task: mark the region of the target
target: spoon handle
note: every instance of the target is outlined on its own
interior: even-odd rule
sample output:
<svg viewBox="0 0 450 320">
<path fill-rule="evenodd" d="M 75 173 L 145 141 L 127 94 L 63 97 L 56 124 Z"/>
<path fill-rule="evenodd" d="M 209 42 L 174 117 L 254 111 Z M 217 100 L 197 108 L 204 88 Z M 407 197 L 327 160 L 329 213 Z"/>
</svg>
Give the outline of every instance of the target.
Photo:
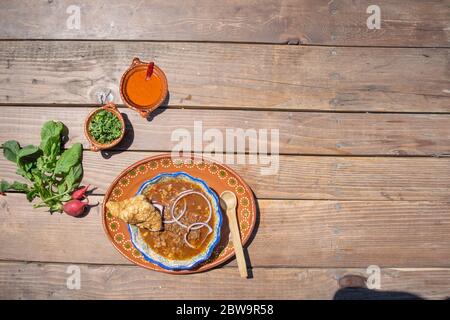
<svg viewBox="0 0 450 320">
<path fill-rule="evenodd" d="M 239 228 L 237 220 L 235 208 L 231 208 L 226 210 L 229 222 L 230 229 L 234 248 L 236 256 L 238 267 L 241 277 L 246 278 L 248 277 L 247 268 L 242 245 Z"/>
</svg>

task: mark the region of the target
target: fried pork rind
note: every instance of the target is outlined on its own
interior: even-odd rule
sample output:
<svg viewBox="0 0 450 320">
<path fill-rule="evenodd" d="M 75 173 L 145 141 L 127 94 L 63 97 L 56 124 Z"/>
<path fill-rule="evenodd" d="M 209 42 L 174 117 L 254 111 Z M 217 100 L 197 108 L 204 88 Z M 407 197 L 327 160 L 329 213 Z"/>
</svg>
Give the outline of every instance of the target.
<svg viewBox="0 0 450 320">
<path fill-rule="evenodd" d="M 130 224 L 136 225 L 137 227 L 147 229 L 151 231 L 157 231 L 161 230 L 163 224 L 161 215 L 157 209 L 148 201 L 144 195 L 140 195 L 121 201 L 107 201 L 106 206 L 112 216 L 116 217 Z"/>
</svg>

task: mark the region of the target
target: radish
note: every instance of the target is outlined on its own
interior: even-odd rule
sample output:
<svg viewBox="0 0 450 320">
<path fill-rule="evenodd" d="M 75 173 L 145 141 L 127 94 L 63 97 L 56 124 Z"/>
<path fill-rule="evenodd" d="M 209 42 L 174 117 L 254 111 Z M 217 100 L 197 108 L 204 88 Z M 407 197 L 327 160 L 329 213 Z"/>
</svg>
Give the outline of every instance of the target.
<svg viewBox="0 0 450 320">
<path fill-rule="evenodd" d="M 74 199 L 79 200 L 84 198 L 87 190 L 90 186 L 91 185 L 87 185 L 87 186 L 82 187 L 76 190 L 72 193 L 72 199 Z"/>
<path fill-rule="evenodd" d="M 63 205 L 63 209 L 65 213 L 71 216 L 75 217 L 80 215 L 84 212 L 85 208 L 89 203 L 89 201 L 84 202 L 77 199 L 74 199 L 67 202 Z"/>
</svg>

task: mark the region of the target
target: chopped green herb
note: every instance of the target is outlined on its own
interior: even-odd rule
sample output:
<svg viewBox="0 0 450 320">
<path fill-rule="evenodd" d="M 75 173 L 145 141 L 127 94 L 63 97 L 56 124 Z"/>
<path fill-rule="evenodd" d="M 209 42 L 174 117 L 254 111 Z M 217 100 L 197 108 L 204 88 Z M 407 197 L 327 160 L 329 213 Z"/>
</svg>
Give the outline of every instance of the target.
<svg viewBox="0 0 450 320">
<path fill-rule="evenodd" d="M 122 133 L 122 125 L 119 119 L 116 115 L 111 112 L 105 110 L 101 110 L 94 115 L 91 120 L 88 127 L 90 135 L 98 142 L 104 144 L 108 144 L 112 142 L 120 137 Z"/>
</svg>

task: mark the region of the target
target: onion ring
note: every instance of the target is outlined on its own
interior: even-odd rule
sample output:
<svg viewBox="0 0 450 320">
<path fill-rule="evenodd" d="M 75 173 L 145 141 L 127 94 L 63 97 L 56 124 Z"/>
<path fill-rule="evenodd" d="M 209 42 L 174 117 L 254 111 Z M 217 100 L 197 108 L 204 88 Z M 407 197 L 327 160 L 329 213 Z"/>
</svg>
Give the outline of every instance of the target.
<svg viewBox="0 0 450 320">
<path fill-rule="evenodd" d="M 190 232 L 194 230 L 198 230 L 206 226 L 208 230 L 207 236 L 214 231 L 213 230 L 212 227 L 208 224 L 212 217 L 212 206 L 210 200 L 202 193 L 192 189 L 188 189 L 190 190 L 185 190 L 179 193 L 173 201 L 169 209 L 170 214 L 173 219 L 166 221 L 162 222 L 166 224 L 176 223 L 181 227 L 188 230 L 187 231 L 184 236 L 184 240 L 187 245 L 195 250 L 197 247 L 193 246 L 188 240 L 188 236 Z M 182 223 L 180 220 L 185 214 L 187 210 L 187 202 L 185 197 L 193 194 L 198 195 L 202 197 L 206 201 L 208 205 L 209 213 L 208 217 L 206 221 L 200 222 L 194 222 L 188 226 Z M 182 199 L 184 200 L 184 205 L 182 210 L 180 210 L 177 216 L 175 212 L 178 202 Z M 163 207 L 165 206 L 156 202 L 153 203 L 156 208 Z M 206 236 L 205 238 L 200 245 L 206 240 Z M 159 211 L 162 213 L 164 209 Z"/>
<path fill-rule="evenodd" d="M 179 221 L 180 218 L 185 214 L 187 207 L 187 203 L 188 202 L 184 201 L 184 207 L 181 211 L 181 212 L 177 218 L 173 212 L 172 208 L 176 208 L 175 207 L 171 207 L 170 213 L 171 211 L 172 220 L 167 221 L 163 221 L 163 223 L 169 224 L 173 223 L 177 223 L 178 224 L 182 227 L 187 228 L 187 226 L 186 226 L 180 222 Z"/>
<path fill-rule="evenodd" d="M 211 204 L 209 200 L 203 193 L 193 190 L 187 190 L 182 192 L 177 196 L 173 202 L 171 207 L 170 210 L 172 217 L 173 220 L 178 224 L 184 228 L 185 228 L 189 227 L 185 225 L 179 221 L 179 220 L 185 212 L 181 215 L 177 217 L 175 217 L 174 213 L 174 209 L 179 201 L 186 196 L 193 194 L 199 195 L 200 196 L 207 202 L 209 210 L 209 214 L 208 217 L 204 223 L 208 223 L 211 219 L 212 215 L 212 208 Z M 194 230 L 200 229 L 201 227 L 202 226 L 197 226 Z"/>
<path fill-rule="evenodd" d="M 184 240 L 187 245 L 192 248 L 195 249 L 197 248 L 190 243 L 187 238 L 191 230 L 197 230 L 203 227 L 207 227 L 208 228 L 208 232 L 206 236 L 200 245 L 201 246 L 206 239 L 207 236 L 213 231 L 211 227 L 207 223 L 201 222 L 197 222 L 192 224 L 187 228 L 187 231 L 185 235 L 184 236 Z M 196 228 L 197 227 L 199 228 Z M 194 229 L 195 228 L 197 229 Z"/>
<path fill-rule="evenodd" d="M 159 211 L 162 217 L 163 217 L 164 209 L 164 205 L 162 203 L 155 201 L 151 201 L 152 205 Z"/>
</svg>

